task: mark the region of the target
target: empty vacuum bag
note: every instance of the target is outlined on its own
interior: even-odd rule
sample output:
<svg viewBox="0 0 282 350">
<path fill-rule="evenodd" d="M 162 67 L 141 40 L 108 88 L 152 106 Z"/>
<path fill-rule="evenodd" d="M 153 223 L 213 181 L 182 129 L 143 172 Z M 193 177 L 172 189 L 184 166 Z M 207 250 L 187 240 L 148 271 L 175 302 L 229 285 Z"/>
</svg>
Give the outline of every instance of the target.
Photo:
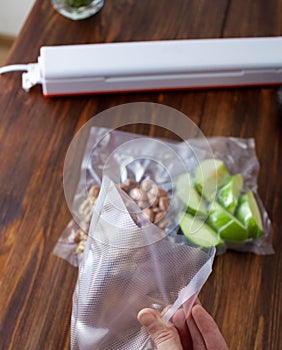
<svg viewBox="0 0 282 350">
<path fill-rule="evenodd" d="M 94 209 L 84 254 L 79 269 L 78 279 L 73 298 L 73 303 L 71 333 L 71 348 L 87 350 L 121 350 L 154 349 L 154 345 L 146 332 L 140 325 L 136 318 L 139 311 L 146 306 L 162 311 L 169 304 L 173 305 L 164 318 L 167 322 L 172 315 L 187 299 L 191 307 L 202 286 L 210 274 L 214 255 L 216 249 L 205 250 L 187 245 L 174 243 L 168 240 L 166 233 L 147 219 L 133 200 L 107 177 L 104 176 L 99 196 Z"/>
</svg>

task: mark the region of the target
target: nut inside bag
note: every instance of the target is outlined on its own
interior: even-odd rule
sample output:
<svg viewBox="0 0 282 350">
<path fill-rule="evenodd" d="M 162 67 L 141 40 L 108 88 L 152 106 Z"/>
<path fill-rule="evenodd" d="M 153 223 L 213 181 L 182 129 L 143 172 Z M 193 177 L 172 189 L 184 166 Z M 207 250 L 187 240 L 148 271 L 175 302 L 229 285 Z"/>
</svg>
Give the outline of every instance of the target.
<svg viewBox="0 0 282 350">
<path fill-rule="evenodd" d="M 168 322 L 170 318 L 184 302 L 189 302 L 191 307 L 202 286 L 211 272 L 212 264 L 216 248 L 204 249 L 176 243 L 170 241 L 165 231 L 152 223 L 144 214 L 133 200 L 108 177 L 104 175 L 98 199 L 94 208 L 84 252 L 79 268 L 78 278 L 73 297 L 73 303 L 71 329 L 71 349 L 98 349 L 108 350 L 117 349 L 125 350 L 144 349 L 154 349 L 154 345 L 146 332 L 140 325 L 136 318 L 139 311 L 146 306 L 162 311 L 167 305 L 173 305 L 164 316 L 164 320 Z"/>
</svg>

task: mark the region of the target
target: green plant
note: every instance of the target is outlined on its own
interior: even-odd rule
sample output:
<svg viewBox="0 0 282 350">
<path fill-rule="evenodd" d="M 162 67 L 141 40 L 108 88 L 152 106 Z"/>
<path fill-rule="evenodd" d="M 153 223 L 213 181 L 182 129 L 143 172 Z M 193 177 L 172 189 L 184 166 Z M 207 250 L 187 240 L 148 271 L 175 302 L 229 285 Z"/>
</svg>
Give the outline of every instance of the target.
<svg viewBox="0 0 282 350">
<path fill-rule="evenodd" d="M 93 0 L 66 0 L 66 3 L 71 6 L 77 8 L 84 6 L 87 6 L 91 4 Z"/>
</svg>

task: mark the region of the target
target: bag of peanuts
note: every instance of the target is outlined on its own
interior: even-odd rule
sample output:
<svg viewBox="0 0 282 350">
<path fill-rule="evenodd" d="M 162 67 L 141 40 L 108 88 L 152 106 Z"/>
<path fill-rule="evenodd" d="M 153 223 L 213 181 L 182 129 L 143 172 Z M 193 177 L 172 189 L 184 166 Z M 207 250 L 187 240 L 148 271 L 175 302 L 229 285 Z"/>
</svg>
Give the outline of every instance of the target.
<svg viewBox="0 0 282 350">
<path fill-rule="evenodd" d="M 74 197 L 69 204 L 73 215 L 73 219 L 69 223 L 62 234 L 54 249 L 54 254 L 69 261 L 73 266 L 78 266 L 83 254 L 88 234 L 89 227 L 92 216 L 100 191 L 102 178 L 106 174 L 121 189 L 134 200 L 143 213 L 150 221 L 168 234 L 171 241 L 177 242 L 183 240 L 177 236 L 178 226 L 177 213 L 184 207 L 182 202 L 175 195 L 174 190 L 178 176 L 186 170 L 184 165 L 177 155 L 177 144 L 166 140 L 161 142 L 159 140 L 125 132 L 108 130 L 104 128 L 92 127 L 86 144 L 77 186 Z M 95 145 L 97 139 L 102 141 Z M 190 163 L 195 158 L 191 156 Z"/>
<path fill-rule="evenodd" d="M 73 297 L 73 305 L 71 323 L 71 350 L 85 350 L 96 349 L 107 350 L 118 349 L 122 350 L 145 349 L 153 349 L 154 345 L 147 333 L 140 325 L 136 317 L 138 312 L 145 307 L 151 307 L 161 312 L 167 305 L 173 305 L 164 316 L 164 322 L 168 321 L 184 302 L 188 313 L 197 295 L 211 272 L 215 248 L 205 250 L 191 246 L 171 242 L 165 232 L 150 220 L 146 214 L 126 192 L 112 182 L 108 177 L 104 175 L 99 196 L 94 207 L 87 241 L 84 248 L 84 253 L 79 268 L 78 278 Z M 149 192 L 152 184 L 146 182 L 138 187 L 128 185 L 127 192 L 134 190 L 134 194 L 140 192 L 141 187 Z M 143 194 L 138 199 L 143 201 Z"/>
</svg>

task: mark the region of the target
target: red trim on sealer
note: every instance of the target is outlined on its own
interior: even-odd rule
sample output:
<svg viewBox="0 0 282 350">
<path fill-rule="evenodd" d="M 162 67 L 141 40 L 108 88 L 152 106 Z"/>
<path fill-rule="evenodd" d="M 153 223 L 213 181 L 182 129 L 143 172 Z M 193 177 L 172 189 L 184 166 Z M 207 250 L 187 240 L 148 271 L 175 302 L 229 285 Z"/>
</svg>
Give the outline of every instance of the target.
<svg viewBox="0 0 282 350">
<path fill-rule="evenodd" d="M 132 90 L 117 90 L 101 91 L 69 93 L 53 94 L 43 94 L 43 96 L 47 98 L 64 97 L 76 96 L 97 95 L 117 94 L 128 93 L 160 92 L 177 91 L 182 91 L 189 90 L 187 91 L 196 90 L 214 90 L 243 88 L 256 87 L 265 87 L 278 86 L 282 84 L 282 81 L 275 83 L 263 83 L 245 84 L 231 85 L 209 86 L 183 87 L 167 88 L 151 88 Z"/>
</svg>

